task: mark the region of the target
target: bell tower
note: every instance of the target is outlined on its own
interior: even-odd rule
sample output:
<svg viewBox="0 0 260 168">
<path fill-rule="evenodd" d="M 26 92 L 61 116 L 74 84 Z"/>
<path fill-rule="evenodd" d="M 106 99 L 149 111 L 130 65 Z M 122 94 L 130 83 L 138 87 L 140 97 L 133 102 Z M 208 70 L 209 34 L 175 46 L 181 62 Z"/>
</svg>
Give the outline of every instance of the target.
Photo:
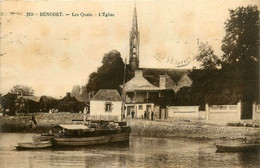
<svg viewBox="0 0 260 168">
<path fill-rule="evenodd" d="M 137 19 L 136 5 L 134 8 L 134 12 L 132 22 L 132 26 L 130 32 L 129 44 L 130 46 L 129 62 L 131 69 L 131 71 L 134 72 L 134 71 L 139 69 L 139 50 L 140 38 L 140 34 L 138 30 Z"/>
</svg>

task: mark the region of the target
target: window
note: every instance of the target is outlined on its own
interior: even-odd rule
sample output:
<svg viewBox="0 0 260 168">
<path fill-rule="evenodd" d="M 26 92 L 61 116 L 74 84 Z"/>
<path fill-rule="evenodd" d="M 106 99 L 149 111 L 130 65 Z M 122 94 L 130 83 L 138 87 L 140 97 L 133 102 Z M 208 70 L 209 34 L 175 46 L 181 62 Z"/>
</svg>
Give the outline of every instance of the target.
<svg viewBox="0 0 260 168">
<path fill-rule="evenodd" d="M 105 105 L 105 112 L 112 112 L 112 103 L 110 102 L 106 102 Z"/>
<path fill-rule="evenodd" d="M 139 105 L 139 110 L 143 110 L 143 105 Z"/>
</svg>

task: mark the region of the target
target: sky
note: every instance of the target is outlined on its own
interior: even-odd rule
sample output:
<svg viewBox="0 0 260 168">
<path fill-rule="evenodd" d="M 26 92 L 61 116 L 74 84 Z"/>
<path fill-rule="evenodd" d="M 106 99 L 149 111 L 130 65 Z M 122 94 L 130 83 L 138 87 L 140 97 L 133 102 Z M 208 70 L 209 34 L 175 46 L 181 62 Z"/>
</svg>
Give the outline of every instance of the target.
<svg viewBox="0 0 260 168">
<path fill-rule="evenodd" d="M 116 50 L 120 52 L 123 59 L 129 58 L 129 33 L 132 23 L 133 11 L 136 3 L 138 26 L 140 33 L 140 67 L 145 68 L 170 68 L 177 69 L 176 65 L 167 61 L 169 59 L 173 59 L 178 62 L 186 60 L 190 63 L 180 68 L 190 68 L 199 66 L 197 62 L 193 60 L 198 51 L 198 43 L 203 42 L 208 42 L 214 50 L 216 55 L 221 56 L 221 41 L 225 35 L 224 22 L 229 18 L 229 13 L 228 9 L 234 9 L 239 6 L 256 5 L 260 6 L 258 0 L 232 0 L 224 1 L 210 0 L 163 1 L 165 0 L 151 1 L 150 0 L 142 1 L 60 1 L 4 1 L 0 2 L 0 20 L 1 24 L 0 37 L 0 93 L 5 94 L 15 85 L 20 84 L 29 86 L 34 89 L 37 96 L 44 95 L 59 97 L 64 95 L 72 90 L 73 85 L 84 85 L 87 83 L 89 74 L 95 71 L 100 66 L 104 54 L 112 50 Z M 40 16 L 41 12 L 62 12 L 62 16 Z M 108 17 L 98 16 L 103 12 L 113 14 L 113 17 Z M 94 16 L 82 17 L 82 12 L 84 15 L 91 14 Z M 27 16 L 27 13 L 34 13 L 34 16 Z M 79 14 L 79 16 L 72 16 L 72 12 L 74 15 Z"/>
</svg>

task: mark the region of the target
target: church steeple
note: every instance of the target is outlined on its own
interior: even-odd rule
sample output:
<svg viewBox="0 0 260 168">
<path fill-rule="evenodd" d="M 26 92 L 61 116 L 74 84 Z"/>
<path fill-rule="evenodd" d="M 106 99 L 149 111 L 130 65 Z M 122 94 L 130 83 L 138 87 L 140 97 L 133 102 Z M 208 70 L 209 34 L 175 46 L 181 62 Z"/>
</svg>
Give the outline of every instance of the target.
<svg viewBox="0 0 260 168">
<path fill-rule="evenodd" d="M 138 32 L 138 29 L 137 18 L 136 5 L 134 8 L 134 11 L 132 23 L 132 31 L 134 31 Z"/>
<path fill-rule="evenodd" d="M 129 62 L 131 69 L 131 71 L 135 71 L 135 70 L 139 69 L 139 47 L 140 41 L 139 37 L 140 34 L 138 30 L 137 18 L 136 5 L 134 8 L 134 12 L 132 22 L 132 27 L 130 31 L 130 39 L 129 43 L 130 47 Z"/>
</svg>

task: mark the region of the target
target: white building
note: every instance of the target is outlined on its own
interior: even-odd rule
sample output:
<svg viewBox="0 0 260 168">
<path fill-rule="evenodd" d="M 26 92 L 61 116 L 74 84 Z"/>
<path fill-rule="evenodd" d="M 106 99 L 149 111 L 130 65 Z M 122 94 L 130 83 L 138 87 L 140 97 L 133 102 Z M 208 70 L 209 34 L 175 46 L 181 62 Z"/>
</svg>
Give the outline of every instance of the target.
<svg viewBox="0 0 260 168">
<path fill-rule="evenodd" d="M 122 99 L 117 90 L 101 89 L 91 98 L 90 103 L 90 116 L 93 120 L 93 118 L 105 120 L 114 120 L 121 121 L 121 113 Z"/>
<path fill-rule="evenodd" d="M 136 70 L 135 72 L 135 76 L 125 84 L 126 102 L 125 107 L 126 105 L 126 116 L 130 116 L 132 112 L 139 118 L 143 115 L 145 111 L 150 113 L 155 110 L 154 109 L 154 103 L 150 101 L 148 101 L 151 96 L 155 96 L 158 97 L 160 88 L 154 86 L 148 81 L 143 77 L 143 71 L 141 70 Z"/>
</svg>

